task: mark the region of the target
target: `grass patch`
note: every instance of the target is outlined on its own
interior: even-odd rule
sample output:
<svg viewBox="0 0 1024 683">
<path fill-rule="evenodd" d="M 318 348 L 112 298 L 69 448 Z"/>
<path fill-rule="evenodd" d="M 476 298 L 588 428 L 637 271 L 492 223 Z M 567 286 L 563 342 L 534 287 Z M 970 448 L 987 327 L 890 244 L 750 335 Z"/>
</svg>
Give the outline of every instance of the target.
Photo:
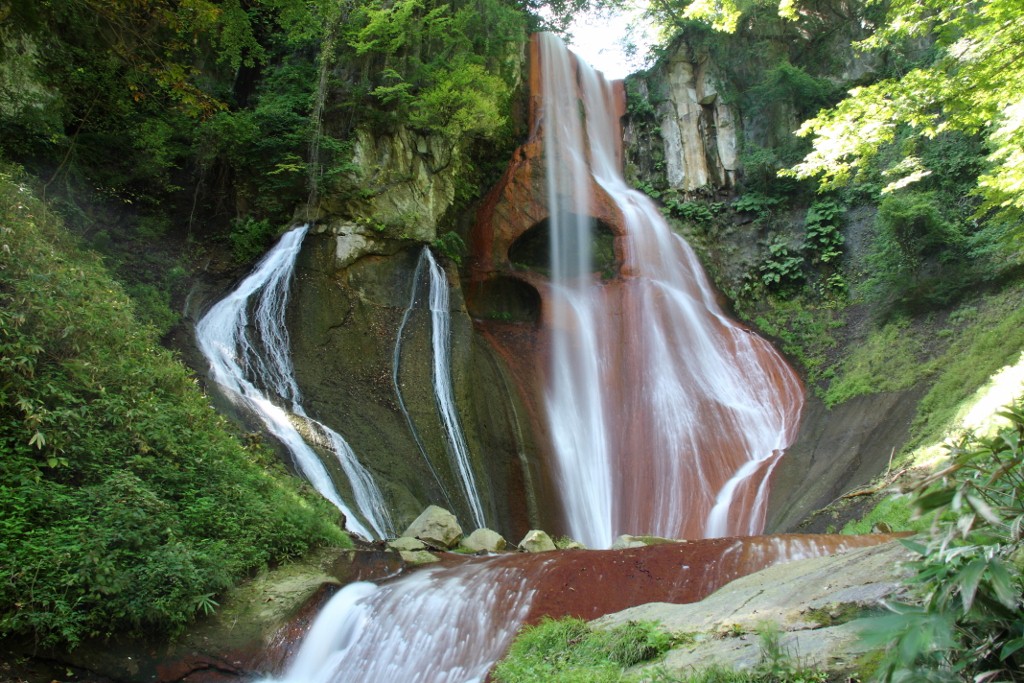
<svg viewBox="0 0 1024 683">
<path fill-rule="evenodd" d="M 901 532 L 910 531 L 914 532 L 927 530 L 931 519 L 916 517 L 908 496 L 894 495 L 885 498 L 865 516 L 859 520 L 852 520 L 843 527 L 840 533 L 849 534 L 871 534 L 876 525 L 885 524 L 894 532 Z"/>
<path fill-rule="evenodd" d="M 897 320 L 889 323 L 871 333 L 866 341 L 853 349 L 841 365 L 842 373 L 831 382 L 824 395 L 824 401 L 829 408 L 861 395 L 906 390 L 933 372 L 934 362 L 929 360 L 925 343 L 912 328 L 908 320 Z"/>
<path fill-rule="evenodd" d="M 953 423 L 964 402 L 1002 368 L 1015 362 L 1024 348 L 1024 308 L 1020 305 L 1024 297 L 1024 287 L 1018 285 L 988 300 L 965 320 L 960 316 L 954 317 L 954 323 L 950 328 L 953 338 L 948 351 L 937 365 L 941 370 L 934 384 L 921 401 L 912 431 L 918 444 L 929 438 L 937 440 L 948 424 Z"/>
<path fill-rule="evenodd" d="M 754 323 L 761 332 L 774 339 L 784 353 L 802 366 L 806 373 L 809 386 L 815 387 L 831 377 L 833 373 L 831 357 L 838 343 L 835 334 L 844 324 L 842 307 L 834 302 L 820 301 L 802 295 L 787 299 L 772 297 L 768 299 L 770 307 L 753 317 Z M 749 319 L 749 314 L 740 311 L 742 317 Z"/>
<path fill-rule="evenodd" d="M 585 621 L 574 618 L 546 619 L 535 626 L 524 628 L 516 639 L 509 652 L 493 671 L 492 676 L 499 683 L 614 683 L 623 680 L 623 670 L 642 662 L 653 660 L 665 652 L 676 640 L 650 622 L 633 622 L 608 630 L 593 630 Z"/>
</svg>

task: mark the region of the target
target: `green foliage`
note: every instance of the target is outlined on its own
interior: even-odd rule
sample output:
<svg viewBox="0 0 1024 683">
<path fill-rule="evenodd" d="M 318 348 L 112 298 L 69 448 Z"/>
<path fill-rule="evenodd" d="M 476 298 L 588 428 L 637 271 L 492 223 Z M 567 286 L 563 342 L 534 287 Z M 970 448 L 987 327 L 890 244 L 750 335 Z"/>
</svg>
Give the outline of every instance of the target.
<svg viewBox="0 0 1024 683">
<path fill-rule="evenodd" d="M 315 74 L 312 63 L 294 55 L 269 69 L 255 90 L 250 106 L 218 112 L 201 123 L 193 132 L 191 151 L 202 166 L 214 174 L 229 178 L 236 205 L 245 209 L 245 215 L 236 219 L 244 223 L 270 221 L 278 225 L 289 219 L 295 206 L 305 200 L 310 172 L 305 157 L 311 134 L 311 112 Z M 336 148 L 330 141 L 321 148 L 332 151 Z"/>
<path fill-rule="evenodd" d="M 861 519 L 848 522 L 840 532 L 844 534 L 867 534 L 872 533 L 877 525 L 883 524 L 894 532 L 904 532 L 908 531 L 919 532 L 926 531 L 931 523 L 931 516 L 922 516 L 916 513 L 913 507 L 909 495 L 893 495 L 884 499 Z"/>
<path fill-rule="evenodd" d="M 950 327 L 951 341 L 945 354 L 935 361 L 940 371 L 933 385 L 921 400 L 914 426 L 914 432 L 918 439 L 937 435 L 942 426 L 953 419 L 961 403 L 1001 368 L 1014 362 L 1024 348 L 1024 307 L 1021 307 L 1022 288 L 1018 285 L 986 300 L 984 306 L 978 308 L 977 313 L 966 318 L 956 319 L 955 315 L 951 315 Z M 969 311 L 974 307 L 962 306 L 959 312 Z"/>
<path fill-rule="evenodd" d="M 517 637 L 505 658 L 496 665 L 492 675 L 500 683 L 612 683 L 622 680 L 622 670 L 657 657 L 671 646 L 673 638 L 649 622 L 633 622 L 608 630 L 593 630 L 584 621 L 574 618 L 565 618 L 560 620 L 546 619 L 535 626 L 524 628 Z"/>
<path fill-rule="evenodd" d="M 880 49 L 902 41 L 933 40 L 935 58 L 892 78 L 851 90 L 848 97 L 833 108 L 804 123 L 798 134 L 813 138 L 813 151 L 792 169 L 799 177 L 819 177 L 823 187 L 834 188 L 861 179 L 883 148 L 908 132 L 914 140 L 930 140 L 950 130 L 984 137 L 988 153 L 975 189 L 983 201 L 982 209 L 1019 216 L 1024 207 L 1024 193 L 1019 192 L 1024 173 L 1024 131 L 1018 94 L 1024 87 L 1024 63 L 1021 59 L 1024 42 L 1024 25 L 1014 20 L 1024 8 L 1019 0 L 987 0 L 966 4 L 951 4 L 942 0 L 899 0 L 889 3 L 885 22 L 862 46 L 867 49 Z M 917 157 L 898 157 L 886 166 L 891 179 L 886 190 L 894 190 L 924 178 L 931 172 Z"/>
<path fill-rule="evenodd" d="M 721 202 L 709 202 L 687 201 L 677 196 L 666 196 L 663 201 L 664 206 L 663 213 L 670 217 L 699 224 L 709 224 L 726 209 L 726 205 Z"/>
<path fill-rule="evenodd" d="M 854 347 L 842 364 L 842 372 L 829 386 L 823 397 L 827 406 L 834 406 L 860 395 L 904 390 L 920 382 L 936 369 L 935 361 L 929 359 L 929 350 L 920 334 L 914 333 L 907 319 L 897 319 L 872 332 L 864 342 Z"/>
<path fill-rule="evenodd" d="M 809 208 L 805 217 L 805 249 L 810 253 L 812 262 L 819 264 L 830 264 L 835 262 L 842 256 L 842 247 L 845 241 L 841 231 L 841 220 L 845 209 L 833 200 L 823 199 L 812 204 Z"/>
<path fill-rule="evenodd" d="M 770 290 L 783 292 L 792 290 L 804 280 L 803 268 L 804 260 L 800 254 L 792 249 L 784 238 L 778 236 L 768 244 L 768 256 L 758 267 L 761 283 Z"/>
<path fill-rule="evenodd" d="M 384 123 L 405 124 L 426 132 L 440 133 L 453 140 L 465 138 L 495 139 L 505 134 L 507 121 L 505 116 L 515 76 L 510 47 L 525 38 L 525 18 L 518 8 L 501 0 L 486 0 L 462 7 L 440 0 L 400 0 L 396 2 L 371 0 L 357 6 L 342 22 L 341 58 L 363 66 L 363 80 L 352 91 L 352 95 L 368 94 L 385 115 Z"/>
<path fill-rule="evenodd" d="M 81 251 L 14 170 L 0 169 L 0 488 L 0 634 L 29 635 L 45 646 L 73 646 L 82 639 L 128 629 L 162 632 L 178 632 L 198 614 L 216 607 L 216 595 L 253 569 L 297 555 L 316 545 L 347 543 L 344 533 L 330 521 L 337 513 L 316 496 L 299 494 L 297 482 L 283 473 L 270 451 L 255 443 L 242 444 L 208 404 L 188 371 L 157 343 L 154 329 L 136 323 L 133 305 L 95 257 Z"/>
<path fill-rule="evenodd" d="M 755 102 L 772 103 L 780 100 L 794 103 L 798 110 L 797 114 L 801 117 L 833 102 L 837 94 L 837 87 L 832 79 L 815 77 L 807 73 L 802 67 L 793 65 L 785 59 L 764 72 L 762 80 L 747 93 L 748 98 Z"/>
<path fill-rule="evenodd" d="M 771 306 L 754 317 L 759 331 L 770 336 L 786 355 L 796 360 L 805 369 L 810 385 L 815 386 L 831 377 L 832 367 L 830 358 L 837 345 L 836 330 L 843 325 L 842 312 L 837 306 L 823 305 L 820 301 L 809 298 L 805 292 L 787 299 L 775 297 L 770 299 Z"/>
<path fill-rule="evenodd" d="M 266 252 L 276 235 L 277 231 L 267 219 L 258 221 L 250 217 L 233 221 L 228 237 L 231 245 L 232 254 L 237 262 L 244 264 L 253 262 Z"/>
<path fill-rule="evenodd" d="M 741 195 L 734 200 L 731 207 L 737 212 L 753 214 L 762 219 L 769 217 L 774 209 L 785 201 L 780 197 L 766 195 L 759 192 L 748 192 Z"/>
<path fill-rule="evenodd" d="M 925 303 L 946 303 L 969 281 L 963 275 L 964 238 L 957 225 L 946 219 L 946 212 L 935 192 L 904 190 L 884 196 L 876 218 L 872 253 L 868 256 L 869 276 L 864 289 L 874 301 L 909 306 Z"/>
<path fill-rule="evenodd" d="M 955 681 L 976 680 L 1017 680 L 1024 666 L 1024 614 L 1022 610 L 1024 555 L 1021 540 L 1024 517 L 1024 403 L 1019 402 L 1002 414 L 1010 423 L 995 436 L 979 438 L 968 435 L 950 446 L 949 464 L 920 485 L 914 496 L 918 511 L 935 515 L 936 521 L 927 537 L 904 542 L 920 558 L 912 564 L 914 571 L 909 582 L 919 598 L 918 603 L 893 606 L 894 614 L 879 620 L 875 625 L 876 641 L 889 641 L 887 654 L 878 671 L 879 681 L 911 680 Z"/>
<path fill-rule="evenodd" d="M 432 245 L 436 251 L 453 262 L 457 265 L 461 265 L 463 259 L 467 252 L 466 244 L 458 233 L 451 231 L 438 236 L 435 240 Z"/>
</svg>

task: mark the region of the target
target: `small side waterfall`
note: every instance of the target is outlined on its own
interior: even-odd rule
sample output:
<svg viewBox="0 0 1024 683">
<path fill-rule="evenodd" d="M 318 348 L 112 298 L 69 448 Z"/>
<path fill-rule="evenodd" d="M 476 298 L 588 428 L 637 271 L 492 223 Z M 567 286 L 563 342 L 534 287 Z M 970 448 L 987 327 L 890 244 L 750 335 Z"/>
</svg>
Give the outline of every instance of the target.
<svg viewBox="0 0 1024 683">
<path fill-rule="evenodd" d="M 365 583 L 349 584 L 323 607 L 281 683 L 365 683 L 371 681 L 413 683 L 482 683 L 489 669 L 503 654 L 528 613 L 532 596 L 524 570 L 482 562 L 448 568 L 429 568 L 380 587 Z"/>
<path fill-rule="evenodd" d="M 290 284 L 296 259 L 309 226 L 304 226 L 288 232 L 233 292 L 213 306 L 196 325 L 195 333 L 198 346 L 210 365 L 212 378 L 232 400 L 259 417 L 269 431 L 288 448 L 297 467 L 321 494 L 345 514 L 349 530 L 367 538 L 394 535 L 394 526 L 382 495 L 372 476 L 360 463 L 341 435 L 308 416 L 303 408 L 290 357 L 290 344 L 285 319 Z M 333 454 L 347 479 L 355 501 L 355 511 L 343 501 L 327 468 L 307 440 Z"/>
<path fill-rule="evenodd" d="M 444 432 L 446 448 L 453 470 L 458 476 L 463 498 L 477 528 L 487 526 L 468 446 L 463 433 L 453 393 L 451 373 L 449 287 L 445 274 L 427 246 L 422 251 L 414 274 L 410 302 L 398 331 L 393 359 L 393 382 L 400 406 L 415 441 L 450 505 L 451 499 L 438 473 L 433 465 L 421 438 L 403 400 L 399 379 L 402 337 L 412 312 L 419 298 L 424 272 L 426 272 L 427 294 L 431 320 L 432 378 L 435 402 Z"/>
<path fill-rule="evenodd" d="M 543 92 L 542 127 L 548 180 L 551 275 L 547 324 L 552 332 L 547 411 L 571 535 L 592 546 L 607 546 L 618 533 L 640 533 L 685 538 L 759 534 L 763 527 L 768 477 L 783 449 L 795 438 L 802 402 L 802 389 L 795 374 L 767 342 L 728 319 L 716 303 L 714 293 L 690 246 L 671 231 L 650 198 L 628 186 L 621 173 L 620 127 L 614 116 L 616 96 L 613 86 L 586 64 L 575 59 L 556 36 L 539 35 Z M 610 204 L 619 224 L 615 239 L 620 262 L 618 275 L 606 281 L 596 274 L 589 247 L 599 229 L 595 208 Z"/>
</svg>

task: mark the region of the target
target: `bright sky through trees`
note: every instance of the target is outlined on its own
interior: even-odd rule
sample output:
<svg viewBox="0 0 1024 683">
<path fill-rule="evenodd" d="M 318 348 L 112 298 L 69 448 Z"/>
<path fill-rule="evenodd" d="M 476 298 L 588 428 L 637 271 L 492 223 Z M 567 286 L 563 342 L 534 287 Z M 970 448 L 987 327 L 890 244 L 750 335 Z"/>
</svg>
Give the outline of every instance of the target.
<svg viewBox="0 0 1024 683">
<path fill-rule="evenodd" d="M 573 38 L 569 43 L 570 49 L 610 79 L 621 79 L 632 73 L 644 68 L 646 55 L 653 41 L 653 29 L 642 16 L 643 7 L 629 9 L 588 12 L 575 19 L 569 28 Z M 636 50 L 628 50 L 627 44 L 635 45 Z"/>
</svg>

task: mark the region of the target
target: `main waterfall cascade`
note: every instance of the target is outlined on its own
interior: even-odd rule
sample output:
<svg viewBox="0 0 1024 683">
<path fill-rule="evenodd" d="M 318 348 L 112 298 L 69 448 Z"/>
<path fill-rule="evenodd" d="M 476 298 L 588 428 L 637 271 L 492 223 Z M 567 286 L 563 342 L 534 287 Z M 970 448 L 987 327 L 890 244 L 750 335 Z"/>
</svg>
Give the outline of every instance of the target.
<svg viewBox="0 0 1024 683">
<path fill-rule="evenodd" d="M 288 331 L 285 321 L 289 288 L 297 256 L 309 226 L 303 226 L 286 233 L 233 292 L 213 306 L 196 325 L 195 333 L 198 346 L 210 365 L 212 378 L 232 400 L 259 418 L 265 426 L 290 452 L 298 469 L 322 495 L 344 513 L 348 529 L 367 538 L 382 538 L 395 536 L 395 527 L 380 490 L 369 471 L 361 465 L 352 449 L 341 435 L 306 414 L 291 363 Z M 334 455 L 349 484 L 356 503 L 355 512 L 343 501 L 327 468 L 309 442 Z"/>
<path fill-rule="evenodd" d="M 593 547 L 607 547 L 618 533 L 636 533 L 685 538 L 756 534 L 763 529 L 769 476 L 781 453 L 794 440 L 802 404 L 802 388 L 795 374 L 767 342 L 726 318 L 715 301 L 713 290 L 689 245 L 671 231 L 651 200 L 626 184 L 621 171 L 619 123 L 613 116 L 614 89 L 600 74 L 572 56 L 557 37 L 546 33 L 539 37 L 543 100 L 540 125 L 545 152 L 551 251 L 551 276 L 544 322 L 550 329 L 550 379 L 546 395 L 546 408 L 570 535 Z M 621 217 L 615 248 L 622 265 L 611 283 L 596 275 L 590 248 L 595 224 L 592 207 L 609 199 Z"/>
<path fill-rule="evenodd" d="M 414 271 L 410 300 L 398 330 L 393 358 L 392 378 L 400 409 L 404 415 L 415 442 L 427 463 L 450 507 L 454 507 L 445 485 L 433 464 L 402 396 L 399 374 L 403 334 L 420 296 L 420 290 L 425 270 L 427 283 L 427 298 L 431 322 L 431 365 L 435 404 L 439 415 L 445 438 L 445 444 L 452 467 L 460 482 L 463 500 L 477 528 L 486 527 L 486 520 L 467 442 L 463 433 L 453 392 L 451 372 L 451 352 L 449 285 L 444 272 L 428 247 L 424 247 Z"/>
</svg>

